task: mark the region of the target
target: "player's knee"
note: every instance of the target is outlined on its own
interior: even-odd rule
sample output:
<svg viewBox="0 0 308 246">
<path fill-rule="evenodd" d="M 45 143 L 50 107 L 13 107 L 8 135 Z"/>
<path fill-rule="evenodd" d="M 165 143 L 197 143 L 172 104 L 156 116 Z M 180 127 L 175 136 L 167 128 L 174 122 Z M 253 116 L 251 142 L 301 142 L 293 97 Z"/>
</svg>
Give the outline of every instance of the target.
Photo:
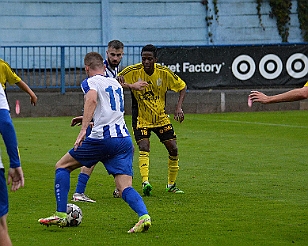
<svg viewBox="0 0 308 246">
<path fill-rule="evenodd" d="M 148 143 L 141 141 L 139 144 L 139 151 L 141 151 L 150 152 L 150 148 Z"/>
<path fill-rule="evenodd" d="M 168 148 L 169 155 L 172 156 L 177 156 L 178 154 L 178 148 L 175 146 L 171 147 L 173 148 Z"/>
<path fill-rule="evenodd" d="M 7 230 L 7 221 L 6 217 L 7 219 L 7 214 L 6 214 L 1 217 L 0 218 L 0 226 L 1 230 Z"/>
<path fill-rule="evenodd" d="M 56 169 L 62 168 L 60 163 L 58 161 L 55 166 L 55 170 Z"/>
<path fill-rule="evenodd" d="M 58 169 L 68 169 L 69 170 L 68 166 L 66 165 L 67 164 L 60 160 L 56 163 L 55 167 L 56 171 Z"/>
</svg>

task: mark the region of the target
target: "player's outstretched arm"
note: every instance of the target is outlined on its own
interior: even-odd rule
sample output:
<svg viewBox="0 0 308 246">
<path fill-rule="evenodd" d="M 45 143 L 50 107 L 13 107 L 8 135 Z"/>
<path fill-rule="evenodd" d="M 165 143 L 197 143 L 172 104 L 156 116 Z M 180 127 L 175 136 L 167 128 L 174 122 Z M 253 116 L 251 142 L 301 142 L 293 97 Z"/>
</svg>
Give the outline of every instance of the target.
<svg viewBox="0 0 308 246">
<path fill-rule="evenodd" d="M 11 183 L 11 190 L 14 191 L 18 190 L 20 187 L 24 187 L 24 176 L 23 171 L 21 167 L 16 167 L 18 168 L 10 168 L 8 172 L 8 179 L 7 184 L 10 185 Z"/>
<path fill-rule="evenodd" d="M 304 85 L 304 87 L 291 90 L 284 93 L 279 94 L 271 96 L 268 96 L 261 92 L 257 91 L 252 91 L 249 96 L 250 99 L 254 102 L 258 102 L 264 104 L 276 103 L 283 102 L 289 102 L 301 100 L 306 99 L 308 98 L 308 87 Z"/>
<path fill-rule="evenodd" d="M 37 97 L 36 95 L 26 83 L 22 80 L 19 82 L 15 84 L 20 88 L 20 89 L 24 91 L 30 95 L 30 103 L 34 106 L 36 105 L 37 101 Z"/>
</svg>

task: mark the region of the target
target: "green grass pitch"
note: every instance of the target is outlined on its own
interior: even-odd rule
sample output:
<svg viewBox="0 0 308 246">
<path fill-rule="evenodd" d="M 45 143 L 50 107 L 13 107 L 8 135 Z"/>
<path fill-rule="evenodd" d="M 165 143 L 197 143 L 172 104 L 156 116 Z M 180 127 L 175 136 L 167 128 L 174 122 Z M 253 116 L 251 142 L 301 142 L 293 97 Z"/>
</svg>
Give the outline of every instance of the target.
<svg viewBox="0 0 308 246">
<path fill-rule="evenodd" d="M 74 228 L 42 227 L 36 220 L 51 215 L 55 210 L 55 201 L 53 187 L 55 162 L 72 147 L 80 127 L 70 127 L 70 117 L 41 118 L 14 118 L 14 123 L 17 133 L 23 169 L 25 174 L 25 187 L 14 193 L 9 192 L 10 208 L 8 219 L 10 235 L 14 246 L 49 245 L 166 245 L 174 246 L 185 245 L 308 245 L 308 185 L 307 181 L 308 169 L 308 111 L 292 111 L 290 112 L 260 112 L 186 115 L 185 121 L 181 124 L 172 121 L 178 138 L 180 169 L 177 185 L 186 192 L 178 195 L 166 193 L 165 188 L 167 177 L 167 152 L 154 134 L 151 138 L 150 171 L 150 181 L 153 186 L 153 196 L 144 198 L 152 219 L 152 226 L 147 233 L 129 235 L 125 232 L 136 223 L 138 218 L 123 201 L 112 197 L 114 186 L 113 178 L 107 174 L 102 164 L 97 165 L 87 187 L 86 194 L 98 201 L 94 204 L 76 203 L 82 209 L 84 216 L 80 226 Z M 134 164 L 135 176 L 133 182 L 135 188 L 141 193 L 141 181 L 138 168 L 136 151 Z M 79 170 L 75 170 L 71 175 L 70 199 L 74 190 Z M 4 164 L 8 167 L 7 157 L 3 141 L 0 142 Z M 130 116 L 125 116 L 130 130 Z"/>
</svg>

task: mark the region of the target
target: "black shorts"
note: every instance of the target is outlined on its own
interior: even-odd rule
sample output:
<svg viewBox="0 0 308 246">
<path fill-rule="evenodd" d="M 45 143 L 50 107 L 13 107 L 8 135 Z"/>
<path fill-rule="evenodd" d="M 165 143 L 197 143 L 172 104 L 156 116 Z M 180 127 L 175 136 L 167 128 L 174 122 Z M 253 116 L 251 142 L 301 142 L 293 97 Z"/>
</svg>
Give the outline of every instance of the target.
<svg viewBox="0 0 308 246">
<path fill-rule="evenodd" d="M 176 140 L 176 135 L 173 128 L 172 124 L 170 124 L 163 126 L 159 127 L 147 128 L 148 127 L 140 128 L 135 128 L 133 129 L 136 142 L 138 143 L 141 140 L 146 138 L 150 138 L 152 130 L 156 135 L 157 135 L 161 142 L 163 142 L 169 140 Z"/>
</svg>

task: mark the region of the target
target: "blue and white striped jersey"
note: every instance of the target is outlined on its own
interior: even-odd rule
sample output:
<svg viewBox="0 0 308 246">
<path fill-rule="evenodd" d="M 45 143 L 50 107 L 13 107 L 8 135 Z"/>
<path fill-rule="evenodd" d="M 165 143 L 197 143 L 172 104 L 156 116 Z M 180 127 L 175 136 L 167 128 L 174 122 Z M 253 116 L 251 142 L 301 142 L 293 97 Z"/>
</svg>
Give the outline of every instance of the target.
<svg viewBox="0 0 308 246">
<path fill-rule="evenodd" d="M 105 73 L 105 77 L 116 78 L 119 70 L 119 67 L 118 66 L 113 69 L 109 66 L 108 60 L 106 60 L 108 59 L 104 60 L 105 68 L 106 66 Z"/>
<path fill-rule="evenodd" d="M 86 79 L 82 82 L 81 87 L 85 95 L 91 89 L 97 91 L 97 96 L 98 96 L 96 109 L 95 109 L 93 117 L 94 124 L 91 133 L 88 137 L 96 139 L 101 139 L 117 137 L 125 137 L 129 135 L 124 119 L 124 98 L 123 89 L 116 79 L 112 78 L 108 78 L 104 76 L 100 75 L 96 75 Z"/>
</svg>

